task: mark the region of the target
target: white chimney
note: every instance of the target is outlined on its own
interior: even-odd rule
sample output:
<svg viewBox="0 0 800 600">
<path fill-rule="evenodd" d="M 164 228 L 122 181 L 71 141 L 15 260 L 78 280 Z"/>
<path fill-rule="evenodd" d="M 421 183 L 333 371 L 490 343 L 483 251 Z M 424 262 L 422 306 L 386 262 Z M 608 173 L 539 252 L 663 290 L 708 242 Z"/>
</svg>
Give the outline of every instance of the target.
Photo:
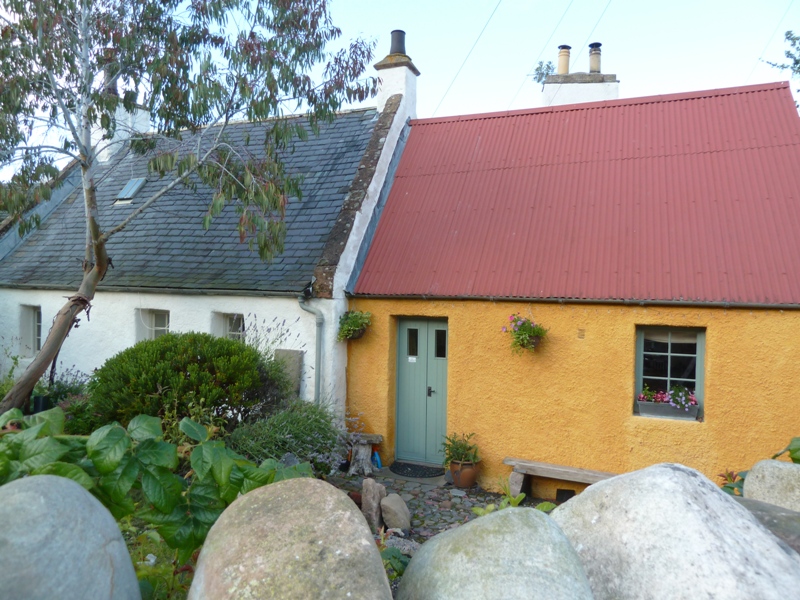
<svg viewBox="0 0 800 600">
<path fill-rule="evenodd" d="M 569 67 L 570 47 L 565 45 L 559 46 L 558 65 L 557 74 L 546 77 L 543 88 L 543 102 L 545 106 L 550 106 L 619 99 L 619 82 L 614 74 L 601 74 L 601 44 L 596 42 L 589 45 L 589 73 L 581 72 L 569 73 Z"/>
<path fill-rule="evenodd" d="M 402 94 L 407 116 L 411 118 L 416 118 L 416 79 L 420 73 L 406 53 L 405 46 L 405 31 L 395 29 L 392 33 L 390 54 L 373 66 L 379 72 L 380 81 L 376 98 L 378 111 L 382 112 L 388 99 L 393 95 Z"/>
</svg>

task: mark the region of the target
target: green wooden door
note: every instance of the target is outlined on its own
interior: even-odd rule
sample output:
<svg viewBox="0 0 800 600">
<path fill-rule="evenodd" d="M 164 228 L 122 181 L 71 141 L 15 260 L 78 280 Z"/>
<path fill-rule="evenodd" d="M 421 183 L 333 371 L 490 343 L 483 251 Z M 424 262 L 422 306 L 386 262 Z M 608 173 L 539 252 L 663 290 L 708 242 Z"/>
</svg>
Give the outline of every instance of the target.
<svg viewBox="0 0 800 600">
<path fill-rule="evenodd" d="M 446 431 L 447 364 L 448 334 L 446 320 L 402 319 L 399 324 L 398 339 L 396 446 L 396 459 L 426 463 L 440 464 L 444 461 L 441 447 Z"/>
</svg>

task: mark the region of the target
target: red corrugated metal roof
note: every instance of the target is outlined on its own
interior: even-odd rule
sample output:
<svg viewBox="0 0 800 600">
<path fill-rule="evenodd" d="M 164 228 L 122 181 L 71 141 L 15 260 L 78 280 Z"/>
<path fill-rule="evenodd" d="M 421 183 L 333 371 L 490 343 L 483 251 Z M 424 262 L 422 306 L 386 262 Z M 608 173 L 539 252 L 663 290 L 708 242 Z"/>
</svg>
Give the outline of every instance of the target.
<svg viewBox="0 0 800 600">
<path fill-rule="evenodd" d="M 724 302 L 737 303 L 800 304 L 800 120 L 787 82 L 772 84 L 529 110 L 414 121 L 386 204 L 354 292 L 359 295 Z"/>
</svg>

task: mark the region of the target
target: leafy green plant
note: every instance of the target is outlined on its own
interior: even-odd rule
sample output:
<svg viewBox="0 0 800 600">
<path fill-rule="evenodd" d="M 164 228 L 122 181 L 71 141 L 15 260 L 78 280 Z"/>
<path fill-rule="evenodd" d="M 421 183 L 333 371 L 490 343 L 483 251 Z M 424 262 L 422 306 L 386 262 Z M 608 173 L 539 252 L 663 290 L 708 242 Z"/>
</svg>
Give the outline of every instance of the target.
<svg viewBox="0 0 800 600">
<path fill-rule="evenodd" d="M 721 486 L 722 491 L 735 496 L 743 496 L 743 487 L 747 472 L 747 471 L 736 472 L 732 470 L 727 470 L 717 476 L 723 479 L 723 483 Z"/>
<path fill-rule="evenodd" d="M 526 493 L 520 493 L 515 496 L 511 493 L 509 484 L 507 480 L 503 479 L 499 483 L 503 497 L 499 505 L 492 503 L 483 508 L 481 507 L 473 507 L 472 512 L 478 516 L 483 516 L 492 512 L 510 507 L 517 507 L 523 501 L 526 496 Z"/>
<path fill-rule="evenodd" d="M 356 339 L 362 335 L 365 330 L 371 323 L 371 313 L 352 310 L 346 312 L 340 317 L 339 324 L 339 329 L 337 337 L 337 341 L 343 341 L 349 339 Z"/>
<path fill-rule="evenodd" d="M 556 503 L 546 501 L 545 502 L 541 502 L 535 506 L 536 509 L 546 513 L 549 513 L 557 507 Z"/>
<path fill-rule="evenodd" d="M 165 441 L 181 446 L 187 444 L 191 444 L 191 440 L 181 428 L 182 419 L 187 417 L 181 416 L 181 409 L 185 408 L 188 414 L 186 416 L 193 421 L 205 427 L 208 432 L 208 439 L 214 439 L 225 428 L 227 418 L 217 415 L 214 408 L 209 401 L 204 398 L 194 398 L 182 403 L 173 398 L 165 404 L 162 424 L 164 433 L 163 437 Z"/>
<path fill-rule="evenodd" d="M 0 378 L 0 393 L 3 397 L 12 388 L 15 382 L 15 371 L 19 366 L 20 356 L 12 354 L 8 348 L 4 348 L 3 351 L 10 364 L 8 369 Z"/>
<path fill-rule="evenodd" d="M 0 485 L 27 475 L 48 474 L 70 478 L 80 484 L 102 502 L 118 520 L 131 515 L 149 524 L 177 554 L 177 561 L 183 565 L 203 542 L 210 528 L 225 508 L 240 495 L 275 481 L 313 474 L 309 464 L 286 468 L 272 459 L 257 465 L 225 447 L 223 442 L 209 439 L 207 428 L 185 417 L 181 422 L 180 429 L 192 443 L 181 450 L 188 457 L 190 469 L 183 478 L 177 474 L 180 464 L 177 445 L 163 441 L 161 419 L 146 415 L 138 415 L 124 428 L 117 423 L 105 425 L 88 436 L 63 435 L 65 416 L 60 407 L 31 416 L 24 416 L 18 408 L 0 415 Z"/>
<path fill-rule="evenodd" d="M 178 417 L 189 416 L 189 402 L 202 398 L 212 407 L 215 418 L 226 418 L 232 425 L 245 419 L 265 403 L 274 402 L 275 398 L 264 397 L 270 393 L 283 393 L 283 386 L 270 387 L 270 378 L 274 373 L 257 350 L 237 340 L 216 337 L 209 334 L 193 332 L 182 334 L 166 334 L 154 340 L 142 341 L 109 359 L 92 377 L 89 383 L 90 414 L 97 416 L 91 423 L 94 427 L 115 421 L 125 425 L 136 415 L 164 416 L 165 406 L 175 405 Z"/>
<path fill-rule="evenodd" d="M 75 397 L 85 394 L 89 376 L 75 368 L 71 367 L 57 372 L 51 382 L 49 377 L 42 377 L 37 384 L 34 389 L 33 395 L 40 395 L 47 396 L 52 406 L 66 402 Z"/>
<path fill-rule="evenodd" d="M 793 438 L 788 446 L 776 454 L 771 458 L 775 459 L 779 457 L 788 452 L 789 456 L 793 463 L 800 463 L 800 437 Z"/>
<path fill-rule="evenodd" d="M 465 434 L 461 434 L 453 433 L 448 436 L 445 436 L 445 440 L 442 444 L 442 449 L 445 456 L 444 463 L 443 463 L 446 468 L 452 461 L 478 463 L 480 460 L 477 444 L 469 442 L 474 437 L 475 433 Z"/>
<path fill-rule="evenodd" d="M 387 535 L 382 526 L 378 533 L 378 539 L 376 540 L 384 567 L 390 581 L 394 581 L 403 575 L 411 559 L 405 555 L 396 547 L 390 547 L 386 545 Z"/>
<path fill-rule="evenodd" d="M 125 541 L 135 569 L 142 595 L 142 600 L 185 600 L 192 581 L 194 570 L 191 563 L 196 562 L 197 551 L 193 554 L 191 562 L 184 565 L 178 564 L 177 552 L 169 547 L 161 536 L 142 520 L 130 515 L 119 520 L 118 525 Z"/>
<path fill-rule="evenodd" d="M 511 347 L 514 352 L 521 353 L 525 350 L 534 351 L 539 342 L 546 337 L 548 330 L 541 325 L 526 317 L 522 317 L 518 312 L 509 316 L 509 324 L 501 328 L 502 333 L 510 333 L 512 340 Z"/>
<path fill-rule="evenodd" d="M 327 475 L 343 461 L 346 444 L 346 433 L 330 410 L 323 406 L 299 400 L 288 403 L 285 407 L 264 420 L 241 424 L 228 436 L 227 441 L 232 449 L 256 461 L 271 459 L 279 460 L 288 453 L 292 454 L 300 460 L 309 462 L 317 475 Z"/>
</svg>

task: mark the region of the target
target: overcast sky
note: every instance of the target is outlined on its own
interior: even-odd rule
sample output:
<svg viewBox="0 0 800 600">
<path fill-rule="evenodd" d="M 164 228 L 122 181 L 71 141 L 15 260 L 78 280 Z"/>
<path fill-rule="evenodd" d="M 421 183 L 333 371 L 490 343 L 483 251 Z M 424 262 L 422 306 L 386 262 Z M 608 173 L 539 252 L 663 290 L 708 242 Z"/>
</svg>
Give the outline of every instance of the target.
<svg viewBox="0 0 800 600">
<path fill-rule="evenodd" d="M 421 73 L 418 82 L 418 117 L 424 117 L 485 112 L 541 106 L 540 89 L 529 76 L 539 60 L 556 62 L 559 44 L 572 45 L 571 71 L 588 71 L 588 43 L 602 42 L 602 72 L 616 74 L 620 82 L 620 96 L 624 98 L 788 80 L 789 74 L 771 67 L 762 61 L 782 62 L 786 45 L 783 38 L 786 30 L 800 31 L 800 0 L 668 0 L 500 0 L 467 0 L 332 0 L 331 11 L 346 40 L 359 36 L 377 41 L 376 54 L 377 60 L 389 53 L 391 29 L 405 29 L 407 52 Z M 484 27 L 484 32 L 451 87 L 447 90 Z"/>
</svg>

